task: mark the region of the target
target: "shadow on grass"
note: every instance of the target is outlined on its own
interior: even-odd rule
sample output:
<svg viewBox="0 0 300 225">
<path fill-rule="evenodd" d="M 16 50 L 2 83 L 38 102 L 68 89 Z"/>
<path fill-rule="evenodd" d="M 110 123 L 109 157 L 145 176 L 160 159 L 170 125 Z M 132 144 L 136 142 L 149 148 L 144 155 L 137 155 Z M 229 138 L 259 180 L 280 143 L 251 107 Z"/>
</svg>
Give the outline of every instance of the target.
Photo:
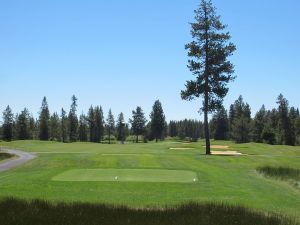
<svg viewBox="0 0 300 225">
<path fill-rule="evenodd" d="M 0 152 L 0 161 L 3 160 L 7 159 L 12 158 L 15 156 L 8 153 L 2 152 Z"/>
<path fill-rule="evenodd" d="M 25 201 L 8 198 L 0 201 L 0 224 L 3 225 L 61 225 L 149 225 L 239 225 L 296 225 L 296 223 L 290 219 L 281 215 L 260 213 L 241 207 L 216 204 L 188 204 L 180 206 L 176 208 L 158 209 L 132 209 L 125 207 L 115 207 L 102 205 L 83 203 L 75 203 L 71 204 L 61 203 L 54 204 L 39 200 L 29 201 Z"/>
</svg>

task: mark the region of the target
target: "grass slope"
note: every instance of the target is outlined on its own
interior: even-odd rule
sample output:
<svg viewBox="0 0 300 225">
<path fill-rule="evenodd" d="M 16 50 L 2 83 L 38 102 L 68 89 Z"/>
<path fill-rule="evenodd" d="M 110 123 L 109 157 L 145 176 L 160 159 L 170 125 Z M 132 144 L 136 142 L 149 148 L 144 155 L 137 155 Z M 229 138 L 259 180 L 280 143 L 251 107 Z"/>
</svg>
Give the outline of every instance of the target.
<svg viewBox="0 0 300 225">
<path fill-rule="evenodd" d="M 83 202 L 100 203 L 118 205 L 126 205 L 132 207 L 154 207 L 173 206 L 189 202 L 213 202 L 245 206 L 257 210 L 268 212 L 277 212 L 292 216 L 299 216 L 300 206 L 300 191 L 288 183 L 281 180 L 269 179 L 257 172 L 256 168 L 270 165 L 277 167 L 288 167 L 300 170 L 300 147 L 274 146 L 253 143 L 237 145 L 231 142 L 222 142 L 214 141 L 213 145 L 228 145 L 230 150 L 237 151 L 248 155 L 233 157 L 209 156 L 204 155 L 205 149 L 203 148 L 204 142 L 195 143 L 188 145 L 175 142 L 169 142 L 138 144 L 112 145 L 85 143 L 77 143 L 67 144 L 51 142 L 29 141 L 17 141 L 9 143 L 0 143 L 11 148 L 17 148 L 37 153 L 38 157 L 29 163 L 10 171 L 0 173 L 0 198 L 10 196 L 23 199 L 44 199 L 48 201 Z M 136 169 L 159 170 L 173 170 L 194 171 L 199 179 L 196 183 L 129 182 L 81 182 L 53 181 L 52 178 L 70 170 L 89 170 L 92 169 Z M 171 150 L 169 149 L 187 147 L 196 149 L 182 150 Z"/>
<path fill-rule="evenodd" d="M 232 224 L 242 225 L 296 225 L 296 223 L 288 218 L 273 214 L 268 215 L 256 212 L 240 207 L 212 204 L 189 204 L 174 208 L 169 208 L 161 210 L 155 209 L 131 209 L 127 207 L 116 207 L 101 205 L 77 203 L 69 204 L 61 203 L 53 204 L 43 201 L 38 200 L 29 202 L 12 199 L 0 200 L 0 225 L 15 225 L 19 224 L 26 225 L 92 225 L 148 225 L 222 225 L 234 225 Z"/>
</svg>

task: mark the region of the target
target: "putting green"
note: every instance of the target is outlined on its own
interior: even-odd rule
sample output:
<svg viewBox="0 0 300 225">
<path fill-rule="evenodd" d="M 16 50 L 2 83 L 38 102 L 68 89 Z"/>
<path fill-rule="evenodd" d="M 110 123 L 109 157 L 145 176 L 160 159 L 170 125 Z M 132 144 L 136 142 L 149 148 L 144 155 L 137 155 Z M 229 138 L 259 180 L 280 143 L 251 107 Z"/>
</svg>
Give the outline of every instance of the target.
<svg viewBox="0 0 300 225">
<path fill-rule="evenodd" d="M 170 170 L 148 169 L 75 169 L 66 171 L 52 178 L 52 180 L 57 181 L 92 181 L 125 182 L 159 182 L 182 183 L 190 183 L 197 182 L 198 178 L 196 173 L 192 171 L 176 170 Z"/>
</svg>

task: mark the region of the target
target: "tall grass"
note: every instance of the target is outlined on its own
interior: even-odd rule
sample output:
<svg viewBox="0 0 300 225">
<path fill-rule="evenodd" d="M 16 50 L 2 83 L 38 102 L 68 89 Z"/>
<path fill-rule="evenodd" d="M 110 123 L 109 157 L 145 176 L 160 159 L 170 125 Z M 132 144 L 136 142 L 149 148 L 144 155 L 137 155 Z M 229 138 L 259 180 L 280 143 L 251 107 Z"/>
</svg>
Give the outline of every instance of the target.
<svg viewBox="0 0 300 225">
<path fill-rule="evenodd" d="M 300 169 L 296 169 L 284 167 L 274 167 L 264 166 L 266 167 L 261 167 L 257 169 L 258 171 L 259 172 L 265 175 L 265 176 L 277 178 L 285 180 L 289 180 L 300 181 Z"/>
<path fill-rule="evenodd" d="M 186 204 L 177 208 L 157 209 L 132 209 L 125 207 L 117 207 L 84 203 L 72 203 L 74 204 L 59 203 L 55 204 L 40 200 L 28 201 L 12 199 L 4 199 L 0 201 L 0 224 L 3 225 L 77 225 L 166 225 L 297 225 L 292 220 L 282 216 L 274 214 L 266 214 L 252 211 L 242 207 L 214 204 Z"/>
</svg>

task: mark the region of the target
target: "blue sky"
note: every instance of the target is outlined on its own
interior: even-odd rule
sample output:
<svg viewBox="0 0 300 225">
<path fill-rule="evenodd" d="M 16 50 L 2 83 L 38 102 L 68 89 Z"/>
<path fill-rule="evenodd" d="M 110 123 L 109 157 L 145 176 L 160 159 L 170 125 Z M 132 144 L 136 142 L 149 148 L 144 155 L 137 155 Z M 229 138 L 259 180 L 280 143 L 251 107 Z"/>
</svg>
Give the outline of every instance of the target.
<svg viewBox="0 0 300 225">
<path fill-rule="evenodd" d="M 115 115 L 122 111 L 129 119 L 132 109 L 140 105 L 148 116 L 154 101 L 159 98 L 163 105 L 167 119 L 200 118 L 197 112 L 202 101 L 185 102 L 180 99 L 180 90 L 184 88 L 185 81 L 194 78 L 186 67 L 188 59 L 183 45 L 191 40 L 189 22 L 193 22 L 194 11 L 201 0 L 175 0 L 169 1 L 153 0 L 149 1 L 127 0 L 96 1 L 58 0 L 33 1 L 13 0 L 8 1 L 0 0 L 0 112 L 9 104 L 16 113 L 26 107 L 36 116 L 39 110 L 43 96 L 47 96 L 51 112 L 60 111 L 61 107 L 68 109 L 71 103 L 70 97 L 74 94 L 78 97 L 79 112 L 86 112 L 91 104 L 102 105 L 106 114 L 110 107 Z M 227 24 L 238 50 L 232 58 L 236 68 L 237 80 L 230 85 L 230 91 L 224 102 L 226 109 L 241 93 L 255 113 L 263 103 L 268 108 L 275 107 L 276 98 L 281 92 L 295 107 L 300 107 L 299 89 L 300 85 L 300 37 L 299 0 L 276 1 L 270 0 L 254 0 L 250 1 L 230 0 L 213 0 L 223 22 Z"/>
</svg>

